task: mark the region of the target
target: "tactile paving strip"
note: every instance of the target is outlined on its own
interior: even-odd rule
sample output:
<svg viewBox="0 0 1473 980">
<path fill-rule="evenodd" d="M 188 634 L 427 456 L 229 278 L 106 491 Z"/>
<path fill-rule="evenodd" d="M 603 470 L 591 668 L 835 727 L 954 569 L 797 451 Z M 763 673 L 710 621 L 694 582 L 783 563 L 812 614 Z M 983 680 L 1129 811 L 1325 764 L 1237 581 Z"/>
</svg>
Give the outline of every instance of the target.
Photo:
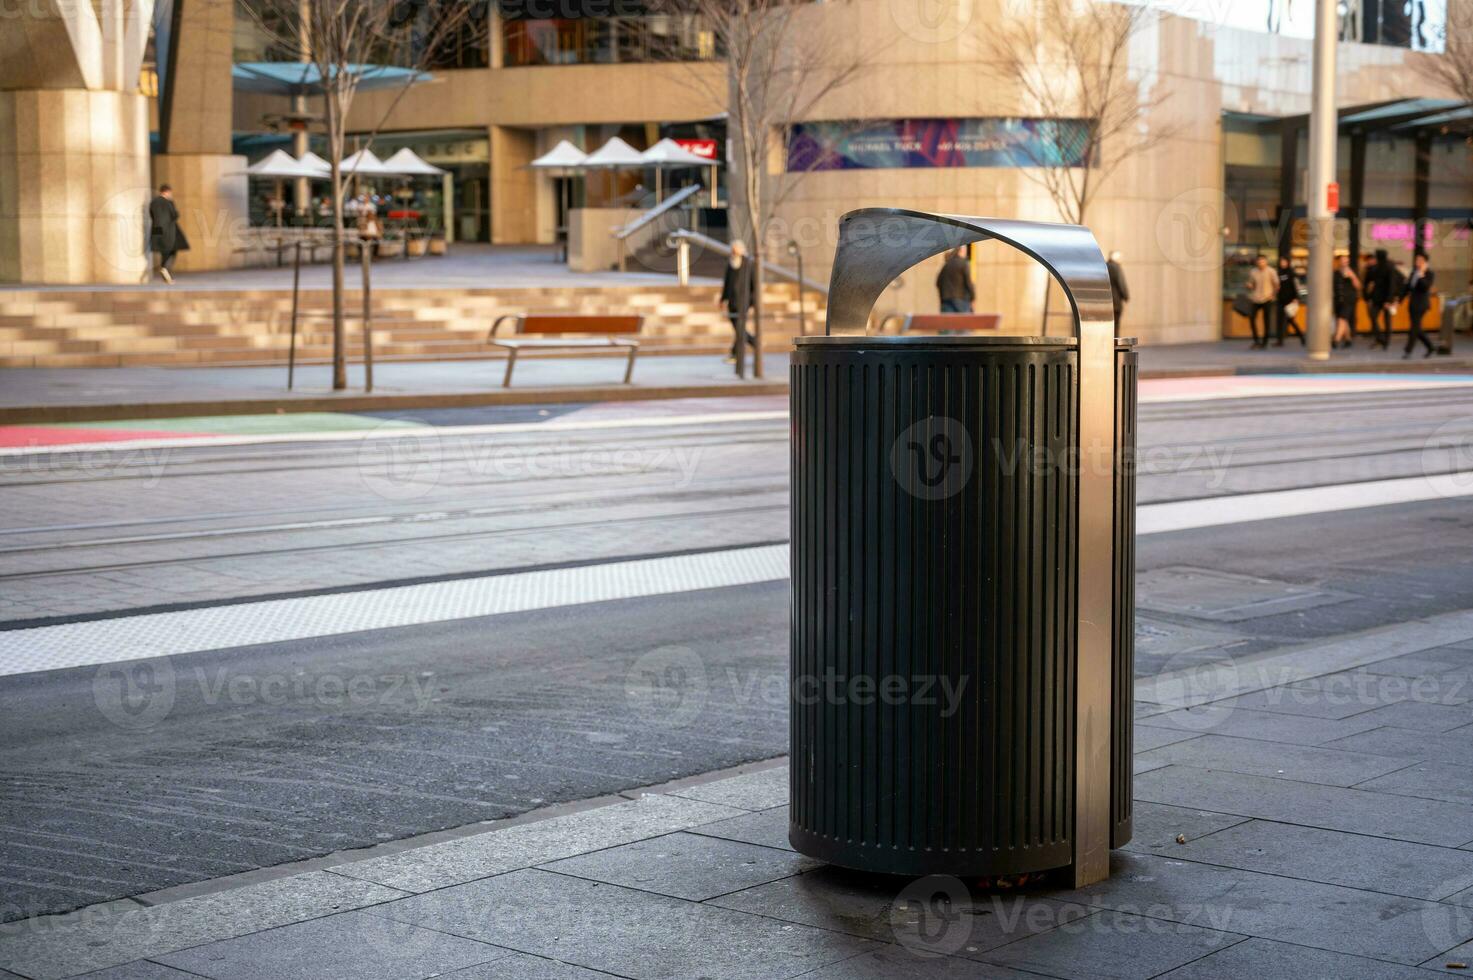
<svg viewBox="0 0 1473 980">
<path fill-rule="evenodd" d="M 0 632 L 0 675 L 18 674 L 397 627 L 578 604 L 675 593 L 785 579 L 789 572 L 789 550 L 785 544 L 664 558 L 646 559 L 300 598 L 264 601 Z"/>
</svg>

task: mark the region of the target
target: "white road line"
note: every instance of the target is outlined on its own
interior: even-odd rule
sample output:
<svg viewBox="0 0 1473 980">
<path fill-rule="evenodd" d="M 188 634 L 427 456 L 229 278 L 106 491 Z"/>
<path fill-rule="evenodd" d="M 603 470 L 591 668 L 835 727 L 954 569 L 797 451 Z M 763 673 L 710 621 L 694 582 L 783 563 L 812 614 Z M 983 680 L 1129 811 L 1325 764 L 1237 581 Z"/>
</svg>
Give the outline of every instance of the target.
<svg viewBox="0 0 1473 980">
<path fill-rule="evenodd" d="M 1391 504 L 1468 496 L 1473 495 L 1473 472 L 1454 473 L 1225 496 L 1139 506 L 1137 513 L 1137 528 L 1139 535 L 1375 507 Z"/>
<path fill-rule="evenodd" d="M 366 429 L 243 435 L 200 436 L 130 440 L 111 440 L 106 442 L 8 447 L 0 447 L 0 458 L 50 454 L 118 452 L 180 448 L 208 448 L 307 442 L 345 442 L 380 439 L 431 439 L 481 435 L 608 430 L 630 428 L 654 428 L 717 424 L 745 421 L 765 421 L 788 420 L 788 411 L 759 411 L 603 419 L 449 426 L 403 426 L 386 419 L 384 426 Z M 139 420 L 141 426 L 149 420 Z"/>
<path fill-rule="evenodd" d="M 0 632 L 0 675 L 112 663 L 159 656 L 325 636 L 612 600 L 667 594 L 784 579 L 788 573 L 788 548 L 778 545 L 655 559 L 646 559 L 290 599 L 274 600 Z"/>
<path fill-rule="evenodd" d="M 782 580 L 788 576 L 789 550 L 785 544 L 673 557 L 613 562 L 567 569 L 522 573 L 141 615 L 0 632 L 0 676 L 317 637 L 612 600 L 661 595 Z M 1395 503 L 1473 495 L 1473 474 L 1452 474 L 1144 505 L 1137 512 L 1138 533 L 1144 535 L 1378 506 Z"/>
</svg>

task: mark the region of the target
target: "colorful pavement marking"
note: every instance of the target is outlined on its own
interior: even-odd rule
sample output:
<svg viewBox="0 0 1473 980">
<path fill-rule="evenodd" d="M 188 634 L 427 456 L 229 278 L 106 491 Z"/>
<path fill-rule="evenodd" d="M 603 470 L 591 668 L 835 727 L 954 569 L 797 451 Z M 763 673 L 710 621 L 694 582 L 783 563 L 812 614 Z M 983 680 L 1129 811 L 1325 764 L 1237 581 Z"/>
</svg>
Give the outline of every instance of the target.
<svg viewBox="0 0 1473 980">
<path fill-rule="evenodd" d="M 1200 401 L 1240 398 L 1395 391 L 1473 385 L 1473 374 L 1396 374 L 1324 373 L 1326 374 L 1248 375 L 1141 379 L 1139 402 L 1146 403 Z"/>
<path fill-rule="evenodd" d="M 390 420 L 348 413 L 282 413 L 265 415 L 217 416 L 65 423 L 37 426 L 0 426 L 0 448 L 39 446 L 58 446 L 165 439 L 197 438 L 206 440 L 226 436 L 290 434 L 298 433 L 376 430 L 387 428 L 421 428 L 423 423 L 403 420 Z"/>
</svg>

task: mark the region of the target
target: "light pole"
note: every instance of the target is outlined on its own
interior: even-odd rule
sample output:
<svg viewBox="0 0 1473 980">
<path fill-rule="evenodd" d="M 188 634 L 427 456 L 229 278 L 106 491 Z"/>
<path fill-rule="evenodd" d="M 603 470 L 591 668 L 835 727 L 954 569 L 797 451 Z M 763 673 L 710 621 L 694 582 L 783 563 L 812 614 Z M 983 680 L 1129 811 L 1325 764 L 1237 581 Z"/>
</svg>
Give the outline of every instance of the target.
<svg viewBox="0 0 1473 980">
<path fill-rule="evenodd" d="M 800 336 L 806 336 L 806 311 L 804 299 L 804 284 L 803 267 L 801 251 L 795 240 L 790 240 L 787 244 L 787 253 L 796 260 L 800 329 Z"/>
<path fill-rule="evenodd" d="M 1309 239 L 1307 338 L 1307 354 L 1312 361 L 1329 359 L 1334 319 L 1333 302 L 1334 212 L 1338 207 L 1335 161 L 1338 122 L 1335 104 L 1335 78 L 1337 15 L 1337 0 L 1316 0 L 1313 63 L 1313 85 L 1309 132 L 1308 184 L 1306 198 Z"/>
</svg>

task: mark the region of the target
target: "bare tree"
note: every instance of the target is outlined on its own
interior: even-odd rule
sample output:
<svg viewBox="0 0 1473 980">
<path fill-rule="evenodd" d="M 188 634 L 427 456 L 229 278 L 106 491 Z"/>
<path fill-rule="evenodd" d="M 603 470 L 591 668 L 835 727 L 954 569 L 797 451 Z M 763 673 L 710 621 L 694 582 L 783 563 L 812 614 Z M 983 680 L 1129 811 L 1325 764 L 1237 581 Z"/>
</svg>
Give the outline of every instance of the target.
<svg viewBox="0 0 1473 980">
<path fill-rule="evenodd" d="M 347 388 L 344 302 L 345 250 L 344 196 L 351 176 L 342 171 L 348 119 L 361 83 L 387 65 L 411 69 L 362 145 L 365 149 L 439 47 L 459 30 L 477 7 L 477 0 L 237 0 L 239 9 L 273 42 L 274 49 L 287 60 L 310 63 L 320 80 L 326 143 L 331 170 L 333 237 L 332 272 L 333 334 L 333 389 Z"/>
<path fill-rule="evenodd" d="M 1039 140 L 1024 140 L 1016 151 L 1025 176 L 1045 187 L 1062 221 L 1082 225 L 1099 188 L 1124 161 L 1143 155 L 1180 132 L 1180 125 L 1154 123 L 1142 128 L 1141 117 L 1164 102 L 1166 95 L 1143 96 L 1140 81 L 1129 71 L 1129 50 L 1132 39 L 1155 20 L 1155 11 L 1135 4 L 1065 0 L 1038 0 L 1018 6 L 996 26 L 989 39 L 990 70 L 1002 81 L 1018 87 L 1026 104 L 1044 120 Z"/>
<path fill-rule="evenodd" d="M 1416 69 L 1425 77 L 1448 88 L 1455 97 L 1473 103 L 1473 0 L 1449 0 L 1446 11 L 1446 21 L 1443 33 L 1444 49 L 1442 54 L 1415 58 Z"/>
<path fill-rule="evenodd" d="M 763 377 L 763 263 L 770 250 L 768 239 L 776 215 L 812 166 L 789 170 L 783 157 L 793 125 L 808 119 L 824 100 L 853 82 L 871 58 L 852 49 L 852 38 L 832 38 L 830 31 L 802 30 L 806 18 L 825 16 L 822 6 L 795 0 L 656 0 L 655 7 L 665 13 L 697 16 L 708 26 L 725 58 L 725 76 L 714 81 L 709 73 L 693 70 L 692 76 L 715 100 L 728 105 L 729 183 L 735 231 L 750 242 L 754 295 L 753 320 L 753 376 Z M 745 339 L 737 333 L 736 375 L 745 377 Z"/>
</svg>

